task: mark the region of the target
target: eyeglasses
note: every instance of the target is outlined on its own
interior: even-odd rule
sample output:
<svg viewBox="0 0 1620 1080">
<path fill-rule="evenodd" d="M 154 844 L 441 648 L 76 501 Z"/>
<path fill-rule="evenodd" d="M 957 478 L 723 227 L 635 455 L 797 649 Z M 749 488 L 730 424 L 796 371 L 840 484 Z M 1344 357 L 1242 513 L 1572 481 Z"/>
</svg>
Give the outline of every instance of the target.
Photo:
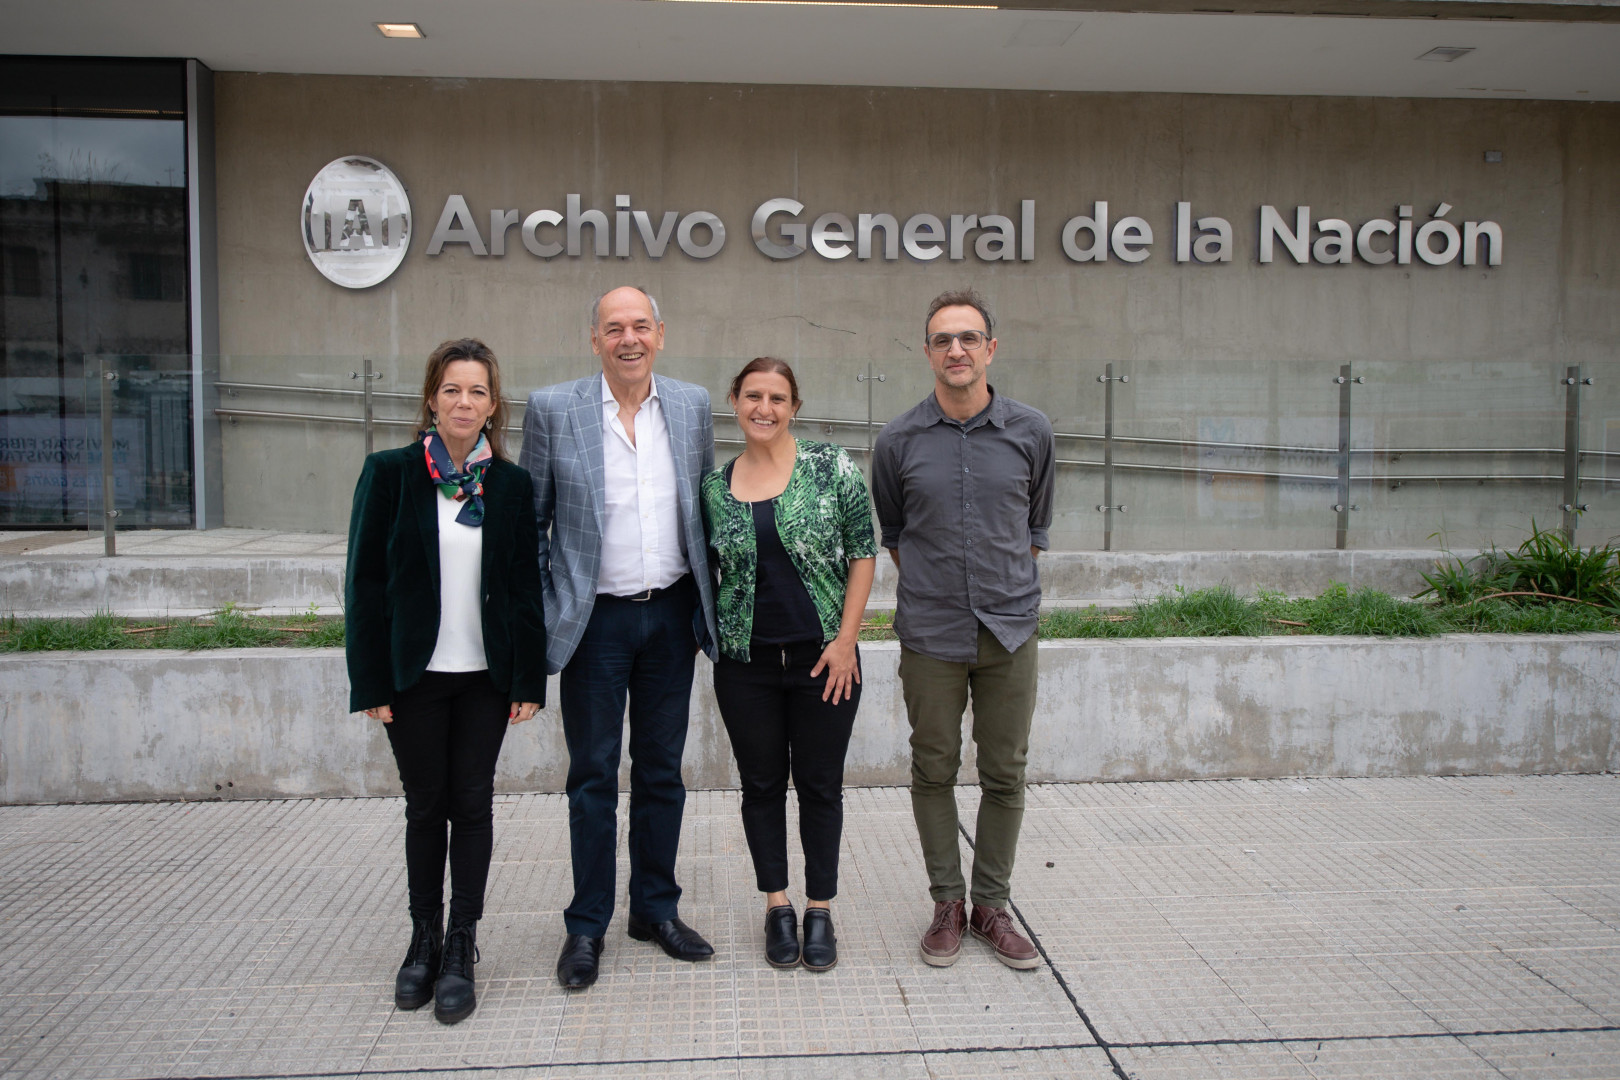
<svg viewBox="0 0 1620 1080">
<path fill-rule="evenodd" d="M 941 353 L 949 351 L 953 341 L 959 342 L 964 351 L 971 352 L 984 346 L 989 337 L 985 332 L 971 330 L 955 334 L 941 332 L 928 335 L 926 339 L 926 346 L 931 351 Z"/>
</svg>

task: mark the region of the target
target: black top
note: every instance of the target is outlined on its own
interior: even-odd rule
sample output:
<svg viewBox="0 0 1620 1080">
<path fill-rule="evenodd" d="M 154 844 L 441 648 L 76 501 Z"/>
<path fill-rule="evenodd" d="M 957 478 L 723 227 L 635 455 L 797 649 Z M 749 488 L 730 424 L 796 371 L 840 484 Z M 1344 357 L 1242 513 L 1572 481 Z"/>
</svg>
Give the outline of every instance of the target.
<svg viewBox="0 0 1620 1080">
<path fill-rule="evenodd" d="M 756 586 L 751 638 L 755 642 L 768 645 L 823 641 L 823 632 L 819 614 L 790 556 L 782 542 L 775 521 L 775 499 L 750 502 L 755 532 L 756 564 Z M 726 480 L 729 487 L 733 462 L 726 467 Z"/>
</svg>

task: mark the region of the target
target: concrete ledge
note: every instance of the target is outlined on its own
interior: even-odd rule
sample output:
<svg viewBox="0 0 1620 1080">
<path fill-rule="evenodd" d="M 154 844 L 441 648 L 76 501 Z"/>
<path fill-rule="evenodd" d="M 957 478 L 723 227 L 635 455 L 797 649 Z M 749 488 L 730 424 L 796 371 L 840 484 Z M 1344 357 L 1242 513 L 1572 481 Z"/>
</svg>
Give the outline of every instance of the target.
<svg viewBox="0 0 1620 1080">
<path fill-rule="evenodd" d="M 313 603 L 323 614 L 341 611 L 343 560 L 341 556 L 251 557 L 220 555 L 102 557 L 33 555 L 0 559 L 0 614 L 82 616 L 102 609 L 130 617 L 182 616 L 219 610 L 228 603 L 268 613 L 300 613 Z M 1424 587 L 1422 576 L 1442 554 L 1433 550 L 1319 551 L 1124 552 L 1050 552 L 1041 558 L 1043 596 L 1048 607 L 1123 604 L 1172 592 L 1179 586 L 1190 590 L 1225 585 L 1246 596 L 1265 588 L 1294 596 L 1317 596 L 1335 580 L 1356 587 L 1370 586 L 1395 595 L 1411 595 Z M 871 602 L 874 608 L 893 607 L 896 570 L 886 557 L 880 559 Z"/>
<path fill-rule="evenodd" d="M 1453 635 L 1434 639 L 1300 638 L 1050 642 L 1041 647 L 1041 683 L 1028 775 L 1038 781 L 1613 771 L 1620 767 L 1620 635 L 1528 636 Z M 0 803 L 177 798 L 342 796 L 398 793 L 397 775 L 381 725 L 346 713 L 347 681 L 340 650 L 257 649 L 193 653 L 165 651 L 35 654 L 0 656 Z M 898 645 L 864 645 L 864 695 L 845 774 L 852 785 L 905 784 L 909 773 L 908 731 L 897 680 Z M 553 686 L 547 711 L 509 732 L 497 782 L 502 791 L 561 791 L 567 766 Z M 731 752 L 713 702 L 709 668 L 700 661 L 684 772 L 692 788 L 735 787 Z"/>
<path fill-rule="evenodd" d="M 186 616 L 216 611 L 231 603 L 248 609 L 285 614 L 306 612 L 313 603 L 320 612 L 334 615 L 342 610 L 344 560 L 334 557 L 168 556 L 32 556 L 0 559 L 0 601 L 6 614 L 63 617 L 78 617 L 104 610 L 128 617 Z"/>
</svg>

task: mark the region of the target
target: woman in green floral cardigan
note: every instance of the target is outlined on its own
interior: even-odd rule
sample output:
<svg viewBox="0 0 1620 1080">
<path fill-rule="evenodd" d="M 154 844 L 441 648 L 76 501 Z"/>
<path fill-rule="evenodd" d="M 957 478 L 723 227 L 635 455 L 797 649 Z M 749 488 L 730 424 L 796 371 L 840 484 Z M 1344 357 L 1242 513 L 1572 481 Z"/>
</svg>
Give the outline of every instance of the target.
<svg viewBox="0 0 1620 1080">
<path fill-rule="evenodd" d="M 857 637 L 873 578 L 876 554 L 870 500 L 861 470 L 837 445 L 794 439 L 790 425 L 801 403 L 791 367 L 779 360 L 761 356 L 745 366 L 731 384 L 729 399 L 745 438 L 743 454 L 703 479 L 702 504 L 718 580 L 716 597 L 721 652 L 714 671 L 715 695 L 737 759 L 743 792 L 742 817 L 760 891 L 766 894 L 765 954 L 775 967 L 826 971 L 838 961 L 829 904 L 836 893 L 842 818 L 842 769 L 861 693 Z M 801 946 L 796 914 L 787 896 L 786 795 L 790 775 L 797 793 L 807 901 Z"/>
</svg>

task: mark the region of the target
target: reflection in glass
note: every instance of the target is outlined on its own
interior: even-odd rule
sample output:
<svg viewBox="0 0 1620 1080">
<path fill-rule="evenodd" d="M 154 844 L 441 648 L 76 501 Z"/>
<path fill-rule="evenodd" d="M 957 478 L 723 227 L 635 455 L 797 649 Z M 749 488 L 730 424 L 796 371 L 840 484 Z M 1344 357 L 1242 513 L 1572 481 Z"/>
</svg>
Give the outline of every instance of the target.
<svg viewBox="0 0 1620 1080">
<path fill-rule="evenodd" d="M 187 209 L 183 121 L 46 116 L 0 116 L 0 457 L 0 525 L 85 526 L 88 511 L 99 526 L 99 387 L 102 357 L 119 356 L 118 367 L 130 374 L 114 393 L 127 462 L 157 470 L 158 480 L 130 484 L 146 501 L 128 505 L 121 525 L 185 525 L 191 521 L 189 381 L 174 374 L 157 375 L 155 357 L 187 353 Z"/>
</svg>

